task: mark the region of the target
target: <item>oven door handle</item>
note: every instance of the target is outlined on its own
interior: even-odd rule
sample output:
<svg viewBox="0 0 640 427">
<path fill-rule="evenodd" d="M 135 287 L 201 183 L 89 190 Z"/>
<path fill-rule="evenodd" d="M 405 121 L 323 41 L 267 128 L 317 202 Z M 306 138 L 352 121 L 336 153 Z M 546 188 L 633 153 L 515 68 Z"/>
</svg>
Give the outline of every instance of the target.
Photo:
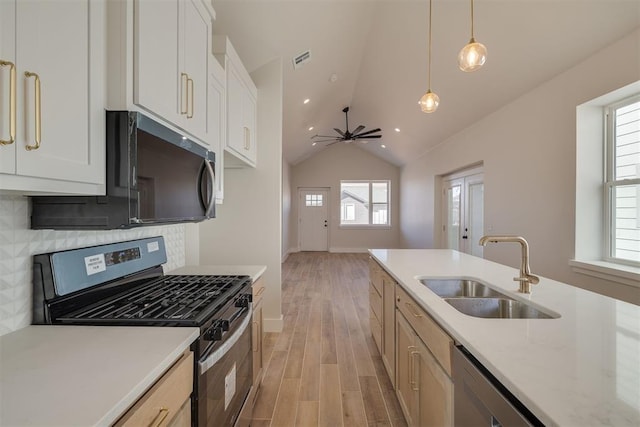
<svg viewBox="0 0 640 427">
<path fill-rule="evenodd" d="M 252 304 L 249 304 L 248 311 L 244 319 L 238 328 L 234 331 L 233 335 L 223 342 L 221 346 L 203 360 L 198 361 L 199 371 L 201 375 L 208 371 L 212 367 L 225 355 L 230 348 L 232 348 L 246 330 L 251 322 L 252 318 Z"/>
</svg>

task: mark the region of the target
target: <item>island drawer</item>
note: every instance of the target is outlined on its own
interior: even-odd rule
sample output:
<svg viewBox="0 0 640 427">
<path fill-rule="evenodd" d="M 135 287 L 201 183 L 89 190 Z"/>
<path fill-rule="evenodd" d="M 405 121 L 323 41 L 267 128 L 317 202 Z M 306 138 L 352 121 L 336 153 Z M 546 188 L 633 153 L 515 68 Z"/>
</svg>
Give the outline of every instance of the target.
<svg viewBox="0 0 640 427">
<path fill-rule="evenodd" d="M 134 405 L 118 421 L 114 426 L 140 426 L 145 425 L 164 426 L 173 425 L 172 420 L 177 417 L 183 419 L 185 414 L 183 409 L 184 405 L 190 398 L 193 388 L 193 368 L 194 364 L 192 352 L 186 352 Z M 190 413 L 190 404 L 186 406 Z M 188 418 L 190 424 L 190 414 L 186 414 Z"/>
<path fill-rule="evenodd" d="M 405 317 L 420 338 L 427 346 L 438 362 L 450 377 L 451 375 L 451 347 L 453 343 L 453 339 L 445 332 L 440 327 L 406 292 L 399 284 L 396 288 L 396 307 Z"/>
</svg>

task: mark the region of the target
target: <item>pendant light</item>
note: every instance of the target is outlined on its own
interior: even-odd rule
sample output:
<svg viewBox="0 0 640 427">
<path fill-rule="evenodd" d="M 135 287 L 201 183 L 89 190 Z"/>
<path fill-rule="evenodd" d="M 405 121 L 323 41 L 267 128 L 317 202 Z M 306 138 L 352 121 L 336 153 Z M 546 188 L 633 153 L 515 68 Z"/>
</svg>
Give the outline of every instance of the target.
<svg viewBox="0 0 640 427">
<path fill-rule="evenodd" d="M 432 23 L 431 14 L 432 16 L 432 0 L 429 0 L 429 28 L 428 51 L 428 89 L 426 93 L 422 96 L 419 102 L 422 111 L 426 113 L 430 113 L 435 112 L 438 107 L 440 101 L 438 95 L 431 91 L 431 53 Z"/>
<path fill-rule="evenodd" d="M 461 70 L 465 72 L 472 72 L 482 67 L 486 60 L 487 50 L 483 44 L 476 41 L 474 37 L 474 0 L 471 0 L 471 38 L 468 44 L 462 48 L 458 56 L 458 63 Z"/>
</svg>

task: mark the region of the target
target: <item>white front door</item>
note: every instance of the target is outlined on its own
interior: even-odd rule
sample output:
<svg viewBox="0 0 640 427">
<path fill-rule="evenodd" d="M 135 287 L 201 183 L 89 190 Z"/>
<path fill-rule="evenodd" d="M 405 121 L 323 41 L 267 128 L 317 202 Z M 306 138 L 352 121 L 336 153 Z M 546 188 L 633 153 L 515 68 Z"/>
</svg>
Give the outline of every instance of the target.
<svg viewBox="0 0 640 427">
<path fill-rule="evenodd" d="M 453 249 L 473 255 L 482 257 L 483 253 L 482 248 L 478 243 L 483 233 L 483 174 L 476 171 L 467 175 L 459 174 L 443 178 L 443 216 L 444 220 L 443 229 L 443 240 L 445 248 Z"/>
<path fill-rule="evenodd" d="M 328 251 L 328 189 L 299 189 L 298 225 L 299 245 L 301 251 Z"/>
</svg>

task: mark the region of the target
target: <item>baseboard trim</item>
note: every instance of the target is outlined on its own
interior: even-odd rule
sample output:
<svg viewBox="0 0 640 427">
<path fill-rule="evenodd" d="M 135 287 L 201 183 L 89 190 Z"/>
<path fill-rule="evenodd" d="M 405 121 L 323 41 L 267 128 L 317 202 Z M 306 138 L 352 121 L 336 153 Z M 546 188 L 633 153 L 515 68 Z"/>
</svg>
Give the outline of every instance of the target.
<svg viewBox="0 0 640 427">
<path fill-rule="evenodd" d="M 366 253 L 368 252 L 368 248 L 351 248 L 335 247 L 331 247 L 328 252 L 335 253 Z"/>
<path fill-rule="evenodd" d="M 279 318 L 263 318 L 263 326 L 264 332 L 274 332 L 278 333 L 282 332 L 283 326 L 283 317 L 281 314 Z"/>
</svg>

